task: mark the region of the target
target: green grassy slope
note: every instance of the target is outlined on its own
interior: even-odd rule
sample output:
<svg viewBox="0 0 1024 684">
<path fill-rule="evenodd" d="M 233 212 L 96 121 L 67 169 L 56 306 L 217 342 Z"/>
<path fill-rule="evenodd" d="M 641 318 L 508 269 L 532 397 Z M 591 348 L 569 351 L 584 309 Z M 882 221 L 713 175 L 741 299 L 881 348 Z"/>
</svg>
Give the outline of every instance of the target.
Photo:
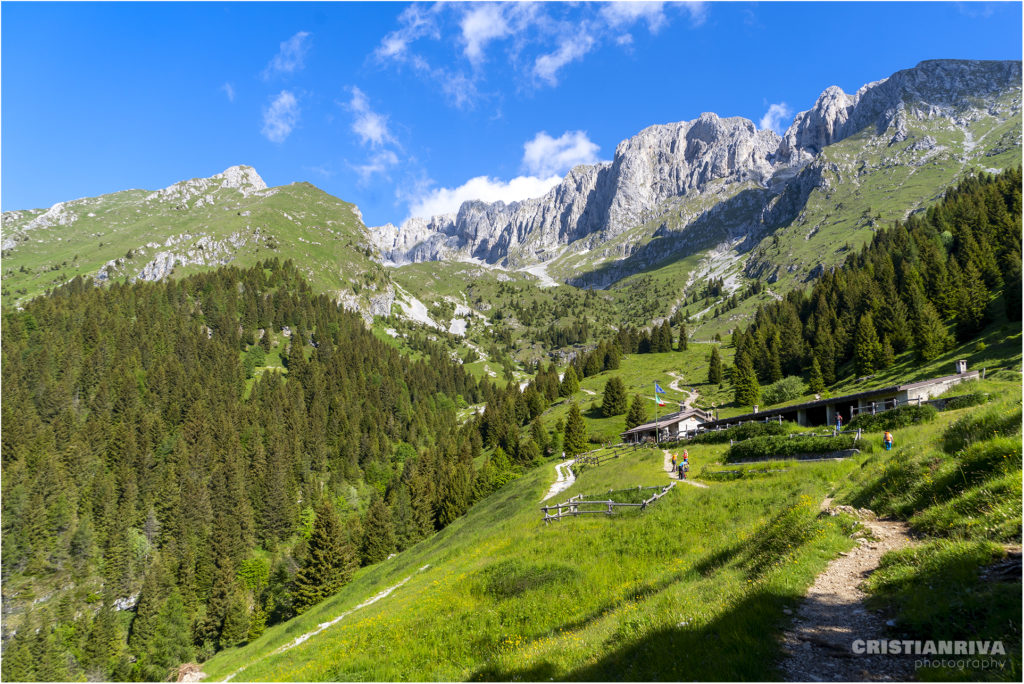
<svg viewBox="0 0 1024 684">
<path fill-rule="evenodd" d="M 887 453 L 873 445 L 847 462 L 783 463 L 733 481 L 713 481 L 706 490 L 679 484 L 645 512 L 572 518 L 544 525 L 539 502 L 555 475 L 551 461 L 490 496 L 441 533 L 390 560 L 362 570 L 350 585 L 308 614 L 271 629 L 254 643 L 219 654 L 202 666 L 209 680 L 340 680 L 721 680 L 774 679 L 781 654 L 778 636 L 788 621 L 782 610 L 792 609 L 826 561 L 853 545 L 854 523 L 844 516 L 819 516 L 819 502 L 825 497 L 909 519 L 926 538 L 924 547 L 941 551 L 934 564 L 913 551 L 890 554 L 870 586 L 877 606 L 896 619 L 891 637 L 1007 639 L 1011 650 L 1007 668 L 988 677 L 1013 680 L 1019 672 L 1020 650 L 1009 641 L 1020 630 L 1019 585 L 978 580 L 979 567 L 1005 556 L 1000 543 L 1020 538 L 1020 488 L 993 490 L 1005 478 L 1020 480 L 1019 389 L 1013 382 L 989 381 L 996 403 L 943 413 L 932 424 L 895 430 L 897 449 Z M 639 449 L 582 472 L 573 486 L 548 503 L 578 494 L 605 499 L 611 490 L 668 483 L 659 450 Z M 1007 443 L 1009 461 L 970 456 L 1003 444 L 975 429 L 980 446 L 966 454 L 944 451 L 943 438 L 968 419 L 982 425 L 985 413 L 1017 410 L 1016 436 Z M 715 469 L 729 445 L 694 445 L 690 450 L 693 475 Z M 936 569 L 959 573 L 965 586 L 978 588 L 967 603 L 952 600 L 945 584 L 934 580 Z M 280 648 L 341 615 L 341 619 L 285 651 Z M 970 462 L 973 481 L 965 484 L 948 477 Z M 926 607 L 912 597 L 921 590 L 935 595 Z M 395 584 L 389 595 L 361 608 L 363 602 Z M 979 485 L 997 494 L 976 502 Z M 948 671 L 925 671 L 925 678 L 948 678 Z M 961 522 L 940 530 L 933 520 Z"/>
<path fill-rule="evenodd" d="M 42 211 L 4 213 L 3 304 L 13 306 L 79 275 L 122 281 L 138 276 L 146 265 L 163 253 L 170 254 L 174 277 L 229 263 L 243 267 L 267 258 L 294 259 L 317 290 L 367 297 L 385 290 L 389 282 L 387 271 L 374 260 L 375 253 L 355 206 L 331 196 L 305 182 L 245 194 L 214 179 L 198 179 L 171 186 L 181 190 L 165 196 L 138 189 L 65 203 L 65 210 L 74 218 L 67 223 L 25 229 Z"/>
<path fill-rule="evenodd" d="M 850 468 L 843 463 L 800 467 L 756 486 L 722 484 L 706 490 L 679 485 L 644 513 L 573 519 L 544 525 L 538 503 L 554 476 L 552 464 L 538 468 L 490 497 L 443 532 L 389 561 L 362 571 L 350 586 L 308 614 L 270 630 L 253 644 L 219 654 L 203 666 L 211 682 L 235 673 L 242 680 L 329 680 L 690 679 L 750 679 L 768 676 L 779 649 L 774 637 L 782 625 L 782 607 L 791 606 L 830 556 L 851 545 L 849 521 L 816 518 L 818 501 Z M 662 453 L 647 448 L 587 471 L 556 501 L 580 493 L 606 496 L 607 490 L 666 483 Z M 379 601 L 356 611 L 292 649 L 271 656 L 271 652 L 407 577 L 407 582 Z M 698 466 L 722 447 L 705 447 L 691 457 Z"/>
</svg>

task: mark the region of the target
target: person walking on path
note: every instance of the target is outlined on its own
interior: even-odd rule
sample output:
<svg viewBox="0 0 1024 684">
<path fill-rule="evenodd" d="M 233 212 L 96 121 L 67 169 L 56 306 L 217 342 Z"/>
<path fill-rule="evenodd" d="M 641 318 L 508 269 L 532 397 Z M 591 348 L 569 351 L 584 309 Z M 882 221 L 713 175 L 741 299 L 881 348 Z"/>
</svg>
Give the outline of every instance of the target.
<svg viewBox="0 0 1024 684">
<path fill-rule="evenodd" d="M 684 462 L 678 465 L 678 480 L 684 480 L 686 479 Z"/>
<path fill-rule="evenodd" d="M 676 453 L 674 451 L 671 458 L 672 467 L 672 471 L 676 470 L 678 461 L 678 457 Z"/>
<path fill-rule="evenodd" d="M 890 431 L 886 430 L 883 436 L 883 443 L 885 451 L 890 451 L 892 447 L 893 443 L 893 437 Z"/>
</svg>

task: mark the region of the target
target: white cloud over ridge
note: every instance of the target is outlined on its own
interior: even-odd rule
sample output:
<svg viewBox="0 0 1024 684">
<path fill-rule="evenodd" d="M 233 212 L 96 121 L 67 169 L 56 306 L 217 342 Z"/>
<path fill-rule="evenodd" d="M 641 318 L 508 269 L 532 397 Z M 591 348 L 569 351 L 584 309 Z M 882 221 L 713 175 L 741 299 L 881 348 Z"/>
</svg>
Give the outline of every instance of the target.
<svg viewBox="0 0 1024 684">
<path fill-rule="evenodd" d="M 545 196 L 547 192 L 560 183 L 566 171 L 579 164 L 590 164 L 598 162 L 598 145 L 590 141 L 584 131 L 567 131 L 556 139 L 542 130 L 524 144 L 522 167 L 530 175 L 522 175 L 507 181 L 486 176 L 477 176 L 454 188 L 431 188 L 426 184 L 420 183 L 415 195 L 409 201 L 410 205 L 409 216 L 427 218 L 437 215 L 456 213 L 464 201 L 477 200 L 488 202 L 501 201 L 507 203 Z"/>
<path fill-rule="evenodd" d="M 307 42 L 310 32 L 300 31 L 287 40 L 280 43 L 279 51 L 263 71 L 264 81 L 275 75 L 292 73 L 303 68 L 305 56 L 309 48 Z"/>
<path fill-rule="evenodd" d="M 464 201 L 477 200 L 492 202 L 500 201 L 508 203 L 542 196 L 561 181 L 560 175 L 542 179 L 530 176 L 519 176 L 507 182 L 485 176 L 479 176 L 469 180 L 456 188 L 436 188 L 411 202 L 409 216 L 428 218 L 435 215 L 456 213 Z"/>
<path fill-rule="evenodd" d="M 554 175 L 563 175 L 574 166 L 581 164 L 593 164 L 598 162 L 598 145 L 589 140 L 585 131 L 567 131 L 557 138 L 553 138 L 544 131 L 538 133 L 524 144 L 523 167 L 533 176 L 548 177 Z"/>
<path fill-rule="evenodd" d="M 780 135 L 784 133 L 790 121 L 793 114 L 792 109 L 784 102 L 775 104 L 771 104 L 763 117 L 759 120 L 759 127 L 762 129 L 770 129 Z"/>
<path fill-rule="evenodd" d="M 356 116 L 352 124 L 352 129 L 359 137 L 363 145 L 369 144 L 374 147 L 378 147 L 386 143 L 392 143 L 396 142 L 389 130 L 387 124 L 387 117 L 374 111 L 370 107 L 368 97 L 357 87 L 353 86 L 351 90 L 352 96 L 347 106 Z"/>
<path fill-rule="evenodd" d="M 282 143 L 290 134 L 298 122 L 300 111 L 298 101 L 294 94 L 284 89 L 276 96 L 271 104 L 263 112 L 263 127 L 261 132 L 270 142 Z"/>
<path fill-rule="evenodd" d="M 378 174 L 387 176 L 389 170 L 398 164 L 399 160 L 397 156 L 392 150 L 384 149 L 372 155 L 366 164 L 352 166 L 359 176 L 362 184 L 368 183 L 374 175 Z"/>
</svg>

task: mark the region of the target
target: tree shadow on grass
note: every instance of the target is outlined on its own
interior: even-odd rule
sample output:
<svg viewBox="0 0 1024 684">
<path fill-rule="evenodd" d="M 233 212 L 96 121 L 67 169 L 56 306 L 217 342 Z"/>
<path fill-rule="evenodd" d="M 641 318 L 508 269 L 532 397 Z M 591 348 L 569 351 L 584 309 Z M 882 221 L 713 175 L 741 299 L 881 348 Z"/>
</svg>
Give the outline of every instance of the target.
<svg viewBox="0 0 1024 684">
<path fill-rule="evenodd" d="M 747 681 L 780 679 L 777 666 L 781 651 L 776 635 L 783 625 L 783 608 L 799 599 L 798 595 L 765 592 L 749 595 L 720 617 L 704 626 L 690 627 L 685 621 L 674 627 L 646 631 L 642 623 L 634 620 L 623 620 L 603 645 L 603 651 L 595 663 L 566 672 L 547 661 L 518 668 L 485 667 L 474 673 L 470 680 L 499 681 L 539 681 L 551 679 L 566 681 Z M 572 630 L 578 622 L 562 627 Z"/>
</svg>

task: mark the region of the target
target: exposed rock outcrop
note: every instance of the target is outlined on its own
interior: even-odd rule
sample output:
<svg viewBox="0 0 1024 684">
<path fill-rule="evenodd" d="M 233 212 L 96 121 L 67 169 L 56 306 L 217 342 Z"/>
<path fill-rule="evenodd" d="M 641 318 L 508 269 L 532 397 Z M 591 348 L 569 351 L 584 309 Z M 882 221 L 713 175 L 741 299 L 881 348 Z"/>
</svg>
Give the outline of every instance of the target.
<svg viewBox="0 0 1024 684">
<path fill-rule="evenodd" d="M 797 115 L 784 136 L 756 128 L 752 121 L 706 113 L 692 121 L 652 126 L 619 144 L 612 162 L 574 168 L 545 196 L 513 203 L 465 201 L 456 214 L 408 219 L 399 229 L 391 224 L 369 230 L 385 259 L 396 264 L 431 260 L 478 259 L 495 265 L 519 267 L 551 259 L 577 240 L 574 250 L 592 249 L 639 225 L 660 218 L 677 200 L 713 191 L 731 197 L 722 187 L 739 182 L 769 189 L 746 222 L 753 230 L 791 220 L 815 187 L 826 187 L 832 175 L 816 159 L 823 149 L 869 127 L 876 136 L 890 130 L 889 145 L 907 140 L 910 122 L 942 116 L 955 119 L 974 107 L 989 108 L 992 97 L 1020 87 L 1022 63 L 1015 61 L 932 60 L 865 86 L 851 96 L 835 85 L 826 89 L 811 109 Z M 696 215 L 678 217 L 675 231 L 698 225 Z M 632 245 L 618 245 L 614 250 L 621 258 L 632 255 Z M 924 138 L 914 150 L 935 147 L 933 138 Z"/>
</svg>

